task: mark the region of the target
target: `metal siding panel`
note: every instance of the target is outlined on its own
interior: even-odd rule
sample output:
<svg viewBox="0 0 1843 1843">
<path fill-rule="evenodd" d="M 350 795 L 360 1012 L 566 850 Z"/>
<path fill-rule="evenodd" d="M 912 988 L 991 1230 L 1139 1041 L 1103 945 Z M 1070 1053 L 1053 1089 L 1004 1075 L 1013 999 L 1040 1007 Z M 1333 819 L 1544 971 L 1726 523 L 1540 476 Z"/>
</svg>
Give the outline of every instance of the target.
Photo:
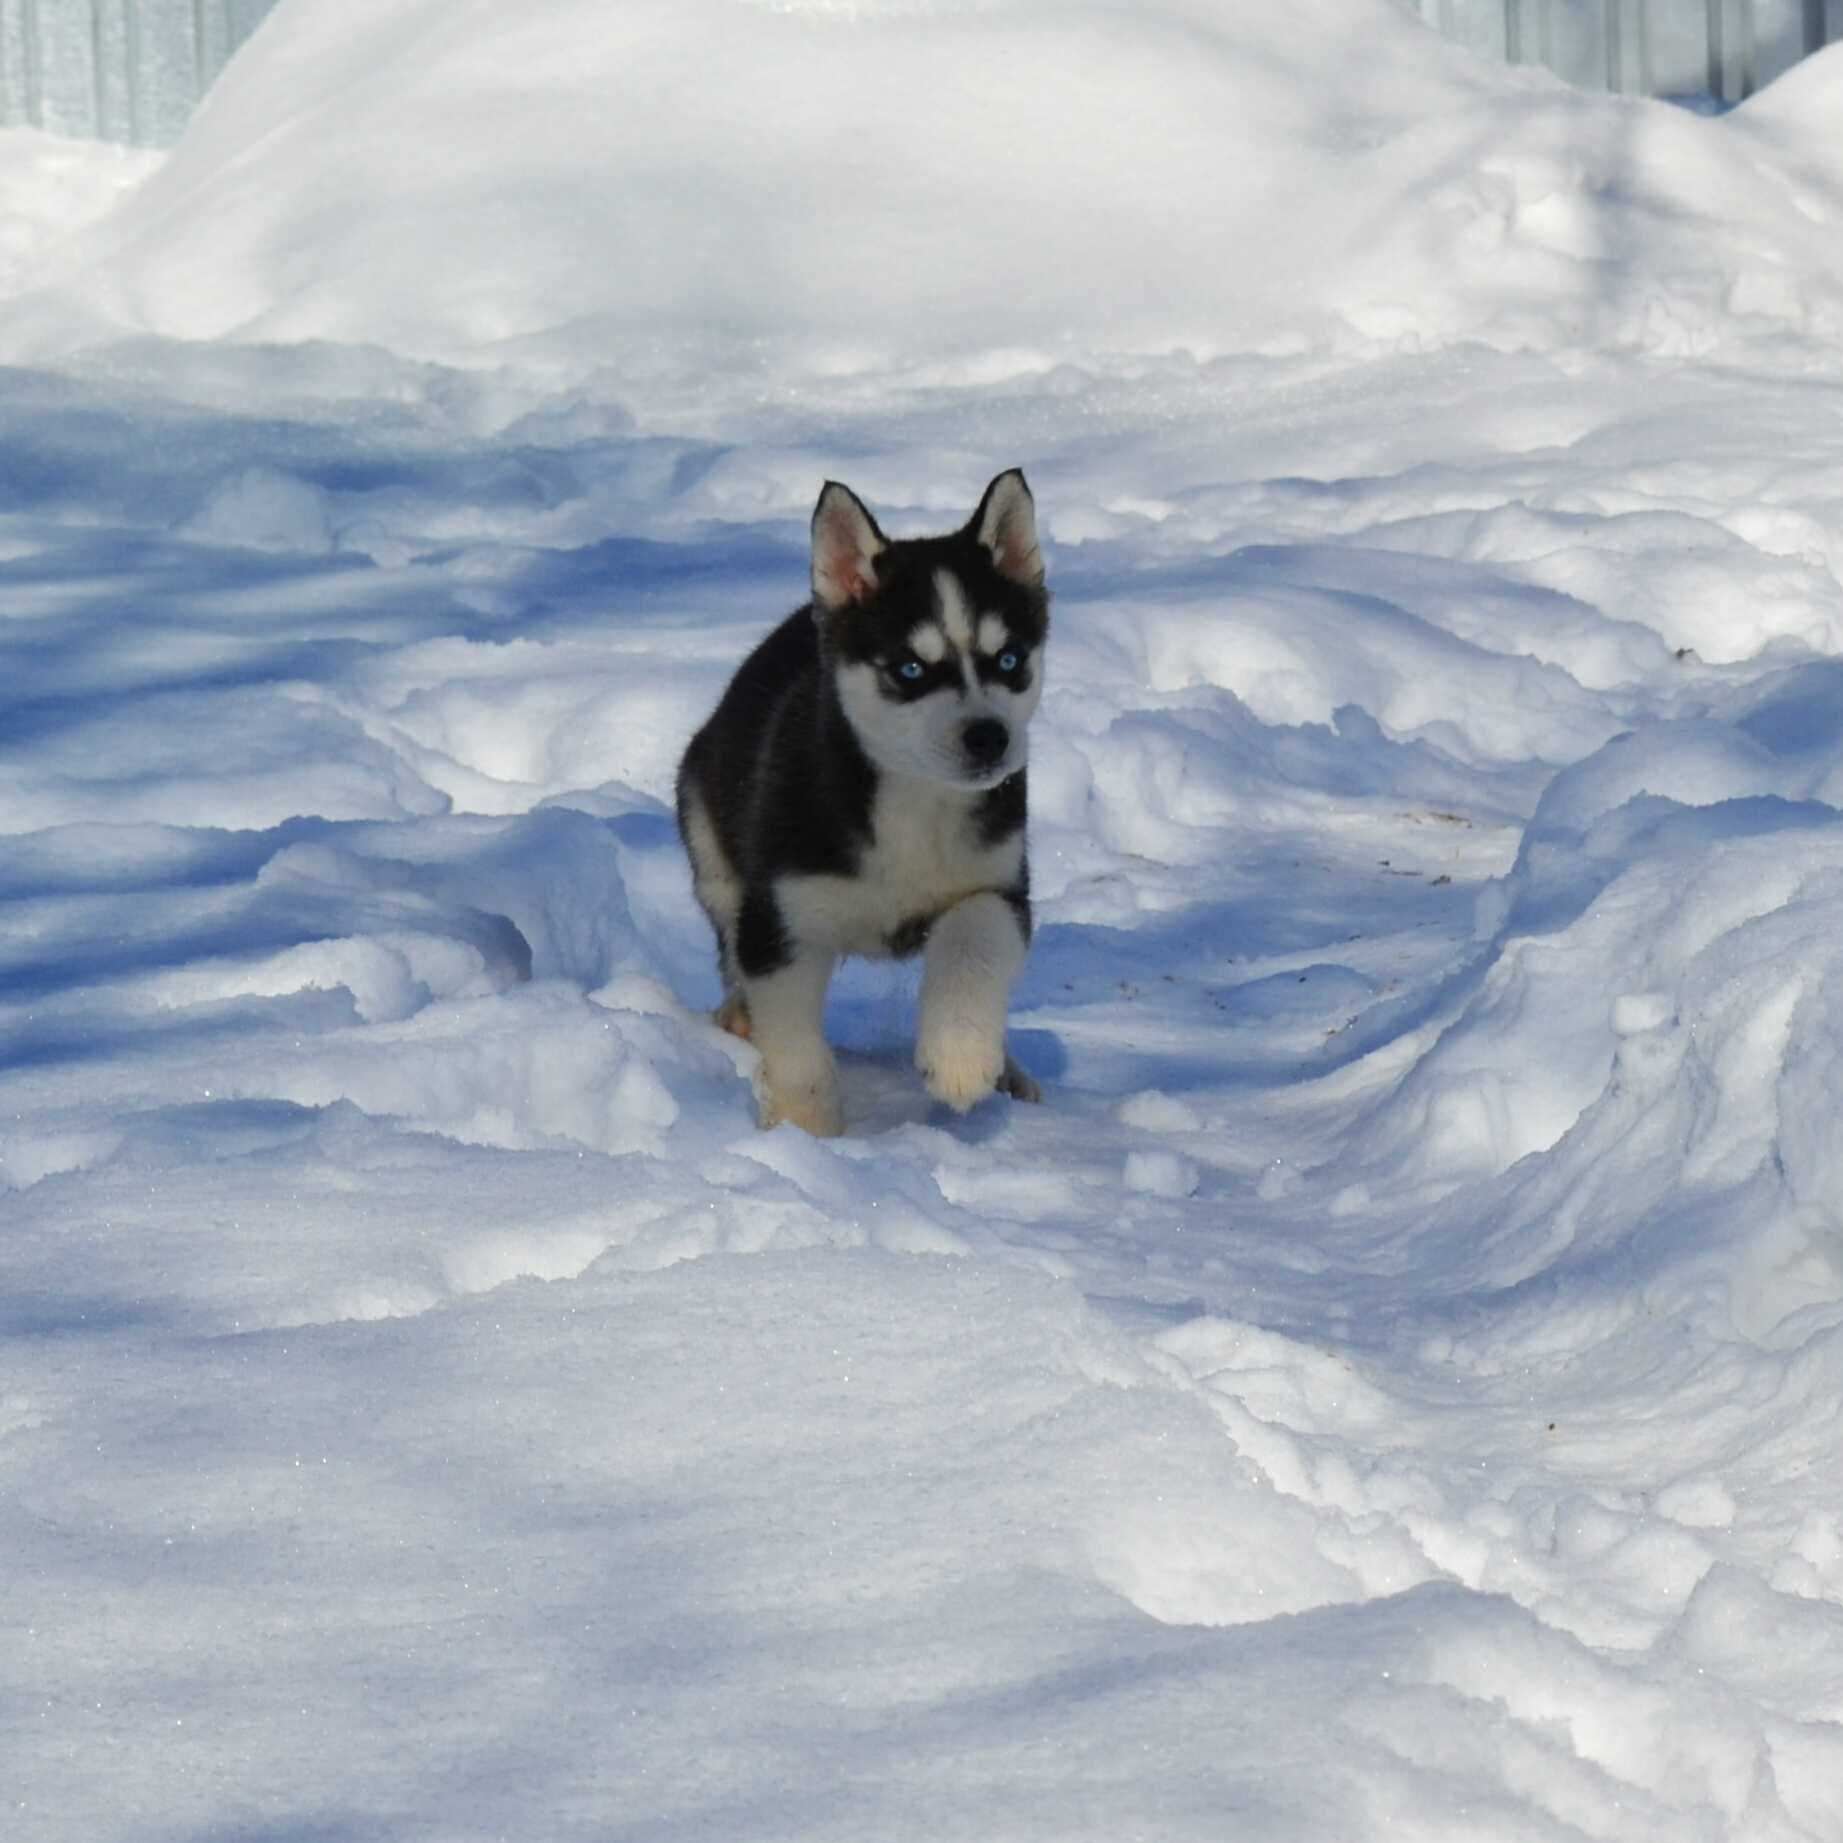
<svg viewBox="0 0 1843 1843">
<path fill-rule="evenodd" d="M 1686 96 L 1704 93 L 1708 87 L 1709 57 L 1708 8 L 1704 0 L 1651 0 L 1647 13 L 1651 77 L 1649 93 L 1666 96 Z"/>
<path fill-rule="evenodd" d="M 1443 0 L 1443 28 L 1447 36 L 1475 51 L 1500 60 L 1504 54 L 1506 27 L 1506 0 Z"/>
<path fill-rule="evenodd" d="M 225 0 L 230 26 L 230 44 L 232 51 L 251 35 L 278 3 L 278 0 Z"/>
<path fill-rule="evenodd" d="M 127 0 L 93 0 L 93 41 L 96 49 L 98 110 L 97 134 L 103 139 L 121 142 L 132 140 L 134 114 L 129 82 Z"/>
<path fill-rule="evenodd" d="M 26 15 L 28 108 L 34 124 L 49 131 L 74 136 L 93 136 L 97 130 L 97 89 L 90 5 L 45 4 L 40 0 L 27 0 Z"/>
<path fill-rule="evenodd" d="M 0 126 L 22 126 L 26 120 L 26 99 L 24 83 L 24 40 L 18 0 L 0 0 Z"/>
<path fill-rule="evenodd" d="M 1545 65 L 1580 87 L 1682 97 L 1714 92 L 1733 102 L 1773 78 L 1820 41 L 1843 39 L 1843 0 L 1411 0 L 1422 17 L 1456 40 L 1486 54 Z"/>
<path fill-rule="evenodd" d="M 138 27 L 138 68 L 134 76 L 136 141 L 145 145 L 167 145 L 179 138 L 202 93 L 198 54 L 194 36 L 196 20 L 192 0 L 131 0 Z"/>
<path fill-rule="evenodd" d="M 29 125 L 64 134 L 151 145 L 169 145 L 180 137 L 201 96 L 236 48 L 271 12 L 278 0 L 0 0 L 0 126 Z"/>
<path fill-rule="evenodd" d="M 1805 52 L 1805 7 L 1802 0 L 1754 0 L 1755 24 L 1755 65 L 1757 85 L 1763 86 L 1801 59 Z"/>
<path fill-rule="evenodd" d="M 1552 0 L 1549 11 L 1551 68 L 1571 83 L 1596 91 L 1606 88 L 1606 9 L 1603 0 Z"/>
<path fill-rule="evenodd" d="M 225 0 L 193 0 L 194 16 L 194 38 L 198 53 L 201 95 L 222 68 L 229 55 L 231 45 L 229 11 Z"/>
<path fill-rule="evenodd" d="M 1784 70 L 1789 70 L 1804 54 L 1804 0 L 1754 0 L 1755 78 L 1764 86 Z"/>
</svg>

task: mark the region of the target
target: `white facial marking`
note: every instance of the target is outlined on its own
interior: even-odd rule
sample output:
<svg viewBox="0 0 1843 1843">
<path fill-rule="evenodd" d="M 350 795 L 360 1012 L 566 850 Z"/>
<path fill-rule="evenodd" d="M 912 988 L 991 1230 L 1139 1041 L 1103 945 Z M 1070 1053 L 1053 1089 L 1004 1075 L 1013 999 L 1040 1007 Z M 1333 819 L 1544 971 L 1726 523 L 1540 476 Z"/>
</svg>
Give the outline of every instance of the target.
<svg viewBox="0 0 1843 1843">
<path fill-rule="evenodd" d="M 973 642 L 973 624 L 971 612 L 958 580 L 948 570 L 937 570 L 934 579 L 940 623 L 948 639 L 962 651 L 969 650 Z"/>
<path fill-rule="evenodd" d="M 1007 629 L 1001 618 L 993 613 L 981 616 L 978 628 L 977 639 L 978 648 L 984 654 L 995 655 L 1003 649 L 1007 636 Z"/>
<path fill-rule="evenodd" d="M 843 709 L 871 761 L 885 773 L 926 779 L 968 795 L 991 788 L 1024 766 L 1028 755 L 1027 724 L 1039 700 L 1042 679 L 1040 664 L 1021 692 L 1002 682 L 980 683 L 971 644 L 977 627 L 1003 618 L 989 615 L 977 622 L 953 573 L 943 570 L 934 576 L 941 621 L 920 623 L 905 636 L 905 644 L 920 657 L 937 664 L 956 662 L 958 683 L 937 681 L 921 695 L 904 698 L 889 694 L 885 673 L 870 664 L 840 665 L 835 679 Z M 989 718 L 1005 724 L 1009 742 L 1000 761 L 978 772 L 969 762 L 964 741 L 967 725 Z M 1000 650 L 1017 644 L 1006 634 L 999 634 Z"/>
<path fill-rule="evenodd" d="M 893 701 L 882 694 L 876 669 L 865 664 L 840 667 L 836 676 L 841 704 L 868 755 L 876 766 L 886 772 L 952 783 L 962 774 L 952 722 L 958 714 L 959 698 L 937 693 L 905 701 Z"/>
</svg>

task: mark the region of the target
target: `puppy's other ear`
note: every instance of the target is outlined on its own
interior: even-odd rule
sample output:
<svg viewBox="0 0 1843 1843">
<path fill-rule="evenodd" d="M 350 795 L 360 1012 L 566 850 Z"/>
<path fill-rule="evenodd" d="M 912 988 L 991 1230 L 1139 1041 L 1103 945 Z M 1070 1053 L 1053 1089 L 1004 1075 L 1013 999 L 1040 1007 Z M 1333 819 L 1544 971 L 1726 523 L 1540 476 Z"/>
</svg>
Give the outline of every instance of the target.
<svg viewBox="0 0 1843 1843">
<path fill-rule="evenodd" d="M 991 554 L 1001 576 L 1028 587 L 1040 587 L 1044 579 L 1044 565 L 1036 533 L 1034 501 L 1021 469 L 1012 469 L 1000 474 L 989 484 L 968 527 Z"/>
<path fill-rule="evenodd" d="M 835 609 L 868 601 L 878 587 L 874 560 L 887 548 L 887 542 L 868 510 L 848 487 L 829 480 L 823 487 L 812 518 L 812 585 L 815 604 L 821 609 Z"/>
</svg>

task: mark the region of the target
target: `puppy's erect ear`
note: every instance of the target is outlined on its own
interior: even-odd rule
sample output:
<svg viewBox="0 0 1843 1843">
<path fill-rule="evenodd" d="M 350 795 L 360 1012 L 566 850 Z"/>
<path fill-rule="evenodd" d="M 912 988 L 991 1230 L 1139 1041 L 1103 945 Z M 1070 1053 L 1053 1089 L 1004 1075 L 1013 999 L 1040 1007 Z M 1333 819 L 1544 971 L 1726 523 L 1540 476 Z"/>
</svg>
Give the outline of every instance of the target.
<svg viewBox="0 0 1843 1843">
<path fill-rule="evenodd" d="M 815 603 L 821 609 L 833 609 L 867 601 L 878 587 L 874 560 L 887 548 L 887 542 L 868 510 L 848 487 L 829 480 L 822 489 L 812 518 L 812 584 Z"/>
<path fill-rule="evenodd" d="M 968 527 L 991 554 L 1001 576 L 1028 587 L 1041 587 L 1044 577 L 1044 566 L 1036 531 L 1033 498 L 1020 469 L 1012 469 L 997 476 L 987 488 Z"/>
</svg>

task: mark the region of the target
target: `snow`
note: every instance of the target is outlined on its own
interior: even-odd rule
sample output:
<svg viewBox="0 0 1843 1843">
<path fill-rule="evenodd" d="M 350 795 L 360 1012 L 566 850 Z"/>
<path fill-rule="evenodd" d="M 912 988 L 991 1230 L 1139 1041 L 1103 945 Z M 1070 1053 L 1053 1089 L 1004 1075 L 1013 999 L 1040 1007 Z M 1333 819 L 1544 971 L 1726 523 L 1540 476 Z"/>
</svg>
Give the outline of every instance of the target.
<svg viewBox="0 0 1843 1843">
<path fill-rule="evenodd" d="M 21 127 L 0 127 L 0 297 L 13 292 L 45 259 L 47 251 L 93 222 L 159 167 L 159 156 L 120 148 L 105 148 Z"/>
<path fill-rule="evenodd" d="M 832 377 L 901 374 L 946 358 L 958 372 L 996 343 L 1043 366 L 1103 349 L 1217 355 L 1478 341 L 1502 350 L 1589 346 L 1689 357 L 1836 336 L 1843 323 L 1843 242 L 1828 236 L 1841 169 L 1821 121 L 1834 94 L 1834 48 L 1729 120 L 1573 91 L 1542 71 L 1500 69 L 1438 38 L 1394 0 L 1265 0 L 1231 9 L 1213 0 L 936 0 L 625 0 L 547 0 L 512 17 L 490 0 L 281 6 L 245 45 L 168 162 L 87 244 L 71 287 L 23 318 L 14 339 L 53 352 L 113 321 L 181 338 L 374 341 L 414 356 L 475 363 L 487 352 L 611 370 L 630 391 L 743 367 L 768 395 L 795 362 Z"/>
<path fill-rule="evenodd" d="M 0 187 L 0 949 L 0 1800 L 19 1839 L 976 1838 L 1833 1839 L 1843 1832 L 1843 1152 L 1843 474 L 1838 47 L 1720 119 L 1598 96 L 1470 59 L 1382 0 L 1241 4 L 475 5 L 282 3 L 165 161 L 9 133 Z M 1006 464 L 1028 468 L 1048 537 L 1055 631 L 1031 763 L 1036 940 L 1014 1004 L 1013 1046 L 1047 1101 L 933 1110 L 910 1065 L 915 973 L 853 966 L 834 991 L 847 1135 L 754 1128 L 752 1051 L 707 1023 L 716 977 L 669 814 L 675 757 L 750 642 L 802 597 L 817 484 L 846 478 L 893 532 L 939 529 Z"/>
</svg>

